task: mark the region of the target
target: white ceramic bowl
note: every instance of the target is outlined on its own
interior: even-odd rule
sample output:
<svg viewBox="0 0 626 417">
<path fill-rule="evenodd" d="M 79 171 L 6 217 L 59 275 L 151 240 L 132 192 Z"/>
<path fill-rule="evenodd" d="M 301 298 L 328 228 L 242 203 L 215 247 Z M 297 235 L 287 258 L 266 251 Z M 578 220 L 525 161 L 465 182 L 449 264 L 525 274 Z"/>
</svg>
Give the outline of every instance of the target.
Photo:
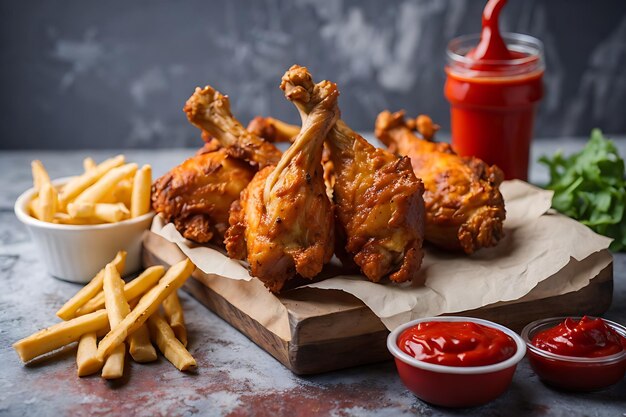
<svg viewBox="0 0 626 417">
<path fill-rule="evenodd" d="M 116 223 L 109 223 L 93 225 L 67 225 L 44 222 L 32 217 L 28 212 L 27 204 L 34 197 L 35 191 L 33 187 L 19 196 L 15 203 L 14 210 L 17 217 L 27 228 L 32 239 L 38 248 L 44 263 L 49 273 L 53 276 L 60 279 L 80 283 L 88 283 L 98 271 L 111 261 L 119 250 L 127 250 L 127 256 L 124 275 L 130 274 L 137 271 L 141 268 L 141 257 L 142 239 L 144 232 L 150 227 L 154 212 Z M 62 178 L 52 182 L 56 186 L 61 186 L 71 178 Z"/>
</svg>

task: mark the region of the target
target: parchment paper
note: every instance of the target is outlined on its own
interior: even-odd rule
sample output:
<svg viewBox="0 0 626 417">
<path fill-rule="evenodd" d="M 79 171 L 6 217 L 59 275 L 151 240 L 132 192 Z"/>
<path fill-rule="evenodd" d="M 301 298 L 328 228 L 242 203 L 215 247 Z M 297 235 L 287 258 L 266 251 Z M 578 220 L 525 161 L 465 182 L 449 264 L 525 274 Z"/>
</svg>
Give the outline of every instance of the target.
<svg viewBox="0 0 626 417">
<path fill-rule="evenodd" d="M 154 217 L 151 227 L 151 231 L 159 235 L 169 241 L 176 244 L 187 257 L 202 271 L 207 274 L 214 274 L 231 279 L 248 281 L 252 279 L 248 271 L 241 262 L 232 259 L 226 256 L 225 252 L 207 245 L 201 245 L 184 238 L 176 229 L 172 223 L 166 223 L 160 215 Z"/>
<path fill-rule="evenodd" d="M 377 315 L 390 330 L 411 319 L 469 310 L 495 303 L 520 299 L 537 287 L 530 297 L 539 298 L 575 291 L 587 285 L 590 279 L 610 263 L 610 254 L 595 254 L 608 247 L 611 239 L 596 234 L 585 226 L 569 218 L 549 211 L 553 192 L 540 189 L 521 181 L 506 181 L 501 187 L 507 213 L 504 225 L 506 237 L 494 248 L 484 249 L 471 256 L 447 253 L 428 246 L 420 273 L 426 277 L 425 286 L 415 286 L 410 283 L 400 284 L 376 284 L 359 275 L 333 277 L 307 286 L 315 288 L 343 290 L 359 298 Z M 152 231 L 177 245 L 203 272 L 237 280 L 249 280 L 250 276 L 242 263 L 230 259 L 220 251 L 190 242 L 183 238 L 171 224 L 164 225 L 160 217 L 156 216 L 152 226 Z M 537 286 L 550 277 L 550 282 Z"/>
</svg>

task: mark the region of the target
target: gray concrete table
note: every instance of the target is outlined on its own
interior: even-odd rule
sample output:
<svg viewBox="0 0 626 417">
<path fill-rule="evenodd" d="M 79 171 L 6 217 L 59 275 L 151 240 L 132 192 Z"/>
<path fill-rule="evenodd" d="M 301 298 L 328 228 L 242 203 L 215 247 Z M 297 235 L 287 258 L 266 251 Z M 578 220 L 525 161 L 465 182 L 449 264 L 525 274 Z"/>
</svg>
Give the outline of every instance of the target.
<svg viewBox="0 0 626 417">
<path fill-rule="evenodd" d="M 309 377 L 295 376 L 269 355 L 189 296 L 182 296 L 189 329 L 189 349 L 200 366 L 195 374 L 180 373 L 162 358 L 156 363 L 143 365 L 131 363 L 123 380 L 108 383 L 97 376 L 79 379 L 75 370 L 75 348 L 62 350 L 51 359 L 27 366 L 23 366 L 10 345 L 17 340 L 56 322 L 54 312 L 80 287 L 48 277 L 28 234 L 13 214 L 13 204 L 19 193 L 31 186 L 29 163 L 34 158 L 42 159 L 53 177 L 69 176 L 80 170 L 83 157 L 89 155 L 100 161 L 115 151 L 97 151 L 43 152 L 0 152 L 0 415 L 15 416 L 109 415 L 142 416 L 204 415 L 215 416 L 393 416 L 404 415 L 449 416 L 462 414 L 488 416 L 571 415 L 626 416 L 626 380 L 605 391 L 585 394 L 570 394 L 549 389 L 540 382 L 525 360 L 520 364 L 511 387 L 501 398 L 483 407 L 465 410 L 449 410 L 430 406 L 415 398 L 400 382 L 392 361 Z M 158 176 L 191 154 L 192 150 L 137 150 L 125 152 L 130 160 L 140 163 L 151 163 Z M 626 253 L 615 254 L 615 291 L 613 304 L 605 317 L 626 324 Z M 583 142 L 579 140 L 544 141 L 535 142 L 532 159 L 560 148 L 567 152 L 581 149 Z M 547 171 L 533 164 L 530 181 L 541 183 L 547 180 Z M 620 139 L 619 144 L 622 155 L 626 155 L 626 139 Z"/>
</svg>

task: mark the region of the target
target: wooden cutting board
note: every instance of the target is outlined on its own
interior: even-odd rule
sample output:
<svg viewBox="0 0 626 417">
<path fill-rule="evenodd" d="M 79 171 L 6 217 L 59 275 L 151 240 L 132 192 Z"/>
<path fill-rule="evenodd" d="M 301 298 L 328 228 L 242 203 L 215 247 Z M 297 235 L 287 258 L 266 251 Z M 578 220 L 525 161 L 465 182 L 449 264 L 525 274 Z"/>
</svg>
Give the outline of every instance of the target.
<svg viewBox="0 0 626 417">
<path fill-rule="evenodd" d="M 386 347 L 386 338 L 389 333 L 378 317 L 357 298 L 342 291 L 305 288 L 276 297 L 268 292 L 258 280 L 236 281 L 196 271 L 183 288 L 204 305 L 241 332 L 296 374 L 313 374 L 391 359 Z M 600 315 L 608 309 L 612 301 L 613 285 L 613 265 L 611 261 L 587 286 L 576 292 L 530 301 L 498 303 L 474 310 L 455 313 L 494 321 L 518 331 L 529 322 L 546 317 L 587 314 Z M 149 231 L 144 238 L 143 262 L 145 267 L 158 264 L 169 266 L 183 259 L 184 255 L 176 245 Z"/>
</svg>

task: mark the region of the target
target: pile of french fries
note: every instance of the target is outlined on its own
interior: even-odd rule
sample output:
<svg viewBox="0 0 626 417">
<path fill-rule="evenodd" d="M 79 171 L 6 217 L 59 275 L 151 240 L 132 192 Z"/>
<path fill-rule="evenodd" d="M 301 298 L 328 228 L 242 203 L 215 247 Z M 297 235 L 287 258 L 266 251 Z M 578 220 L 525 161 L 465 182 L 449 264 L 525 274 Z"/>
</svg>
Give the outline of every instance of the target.
<svg viewBox="0 0 626 417">
<path fill-rule="evenodd" d="M 122 378 L 127 348 L 134 361 L 141 363 L 157 360 L 157 354 L 152 342 L 175 367 L 182 371 L 196 368 L 196 361 L 187 350 L 187 334 L 183 313 L 177 292 L 196 267 L 187 259 L 174 265 L 166 271 L 162 266 L 151 266 L 126 284 L 121 278 L 119 273 L 125 268 L 126 252 L 120 251 L 92 280 L 61 307 L 56 313 L 63 321 L 17 342 L 13 345 L 22 361 L 26 362 L 72 343 L 78 342 L 76 358 L 78 376 L 90 375 L 101 371 L 101 376 L 106 379 Z"/>
<path fill-rule="evenodd" d="M 143 215 L 150 211 L 150 196 L 152 177 L 150 165 L 145 165 L 140 168 L 134 163 L 125 163 L 124 155 L 119 155 L 97 164 L 89 157 L 83 161 L 84 173 L 70 180 L 58 189 L 52 185 L 49 175 L 41 161 L 36 160 L 31 163 L 34 187 L 36 191 L 35 197 L 29 202 L 30 215 L 42 221 L 63 224 L 83 225 L 90 224 L 113 223 Z"/>
</svg>

